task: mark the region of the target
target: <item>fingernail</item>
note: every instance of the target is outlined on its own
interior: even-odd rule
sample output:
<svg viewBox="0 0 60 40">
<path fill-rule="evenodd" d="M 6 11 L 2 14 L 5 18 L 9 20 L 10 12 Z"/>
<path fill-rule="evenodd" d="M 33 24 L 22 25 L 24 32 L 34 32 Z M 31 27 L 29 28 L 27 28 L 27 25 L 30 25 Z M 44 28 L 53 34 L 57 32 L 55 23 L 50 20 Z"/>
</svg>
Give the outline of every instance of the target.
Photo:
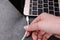
<svg viewBox="0 0 60 40">
<path fill-rule="evenodd" d="M 24 29 L 28 29 L 28 26 L 24 26 Z"/>
</svg>

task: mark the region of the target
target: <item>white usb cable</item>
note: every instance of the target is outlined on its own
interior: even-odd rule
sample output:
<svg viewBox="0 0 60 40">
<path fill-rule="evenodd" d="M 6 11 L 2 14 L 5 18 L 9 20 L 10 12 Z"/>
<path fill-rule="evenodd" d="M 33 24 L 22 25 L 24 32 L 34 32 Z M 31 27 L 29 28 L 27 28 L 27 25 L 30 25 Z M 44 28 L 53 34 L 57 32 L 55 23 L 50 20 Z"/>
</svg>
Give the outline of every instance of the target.
<svg viewBox="0 0 60 40">
<path fill-rule="evenodd" d="M 27 15 L 26 18 L 27 25 L 29 25 L 29 17 Z M 25 33 L 21 40 L 24 40 L 26 36 L 27 33 Z"/>
</svg>

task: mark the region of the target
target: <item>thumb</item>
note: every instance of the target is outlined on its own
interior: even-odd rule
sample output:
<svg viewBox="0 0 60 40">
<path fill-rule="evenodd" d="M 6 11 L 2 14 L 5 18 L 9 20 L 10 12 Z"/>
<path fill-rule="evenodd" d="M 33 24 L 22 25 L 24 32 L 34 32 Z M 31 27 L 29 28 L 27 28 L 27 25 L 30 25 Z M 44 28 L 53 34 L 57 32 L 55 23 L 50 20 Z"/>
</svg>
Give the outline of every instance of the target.
<svg viewBox="0 0 60 40">
<path fill-rule="evenodd" d="M 31 24 L 29 25 L 24 27 L 25 30 L 28 31 L 35 31 L 39 30 L 38 25 L 38 23 L 33 23 L 35 24 Z"/>
</svg>

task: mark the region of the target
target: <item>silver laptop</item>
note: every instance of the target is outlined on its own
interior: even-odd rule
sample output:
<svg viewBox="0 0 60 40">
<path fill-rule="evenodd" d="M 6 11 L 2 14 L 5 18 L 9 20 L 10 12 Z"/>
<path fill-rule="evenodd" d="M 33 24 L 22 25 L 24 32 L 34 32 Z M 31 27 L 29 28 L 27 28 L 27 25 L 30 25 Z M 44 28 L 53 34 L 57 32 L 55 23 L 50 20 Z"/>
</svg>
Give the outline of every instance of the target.
<svg viewBox="0 0 60 40">
<path fill-rule="evenodd" d="M 25 0 L 24 13 L 24 15 L 33 16 L 37 16 L 41 14 L 42 12 L 46 12 L 57 16 L 60 16 L 60 6 L 59 2 L 60 4 L 60 0 Z"/>
</svg>

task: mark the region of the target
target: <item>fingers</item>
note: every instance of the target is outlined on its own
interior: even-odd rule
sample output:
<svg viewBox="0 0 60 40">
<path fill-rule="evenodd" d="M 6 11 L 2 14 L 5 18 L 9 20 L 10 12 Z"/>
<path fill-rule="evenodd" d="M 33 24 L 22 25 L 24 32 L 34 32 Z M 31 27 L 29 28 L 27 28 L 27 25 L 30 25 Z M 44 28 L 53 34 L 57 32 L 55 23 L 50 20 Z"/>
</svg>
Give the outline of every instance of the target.
<svg viewBox="0 0 60 40">
<path fill-rule="evenodd" d="M 39 32 L 36 31 L 32 32 L 32 36 L 33 40 L 37 40 L 37 37 L 38 33 Z"/>
<path fill-rule="evenodd" d="M 43 40 L 48 40 L 48 38 L 53 34 L 47 33 L 45 33 L 42 39 Z"/>
<path fill-rule="evenodd" d="M 38 23 L 35 23 L 28 26 L 26 26 L 23 28 L 27 31 L 32 31 L 39 30 L 38 25 Z"/>
<path fill-rule="evenodd" d="M 32 32 L 26 31 L 25 34 L 26 32 L 26 37 L 29 37 L 31 33 Z"/>
<path fill-rule="evenodd" d="M 42 40 L 47 40 L 44 36 Z"/>
<path fill-rule="evenodd" d="M 45 33 L 44 31 L 39 31 L 38 34 L 38 40 L 42 40 L 42 38 Z"/>
<path fill-rule="evenodd" d="M 38 40 L 48 40 L 48 38 L 53 34 L 48 33 L 44 31 L 41 31 L 41 29 L 38 33 Z"/>
</svg>

